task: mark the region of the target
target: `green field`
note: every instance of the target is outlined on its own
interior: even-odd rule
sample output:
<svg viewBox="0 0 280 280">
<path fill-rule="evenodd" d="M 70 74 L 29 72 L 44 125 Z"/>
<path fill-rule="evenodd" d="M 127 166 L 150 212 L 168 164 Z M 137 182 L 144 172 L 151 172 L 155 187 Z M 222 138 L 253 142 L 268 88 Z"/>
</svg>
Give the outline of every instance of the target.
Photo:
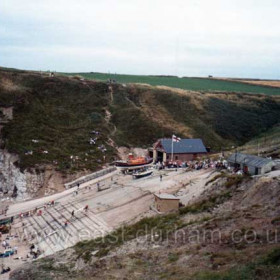
<svg viewBox="0 0 280 280">
<path fill-rule="evenodd" d="M 130 75 L 112 74 L 108 74 L 91 72 L 89 73 L 61 73 L 67 75 L 78 75 L 83 77 L 87 79 L 91 79 L 103 81 L 107 81 L 109 78 L 114 79 L 119 83 L 144 83 L 149 84 L 154 86 L 161 85 L 170 87 L 183 89 L 197 91 L 212 91 L 235 92 L 254 93 L 272 95 L 280 95 L 280 89 L 276 88 L 246 84 L 244 83 L 232 81 L 218 80 L 210 78 L 189 78 L 187 77 L 181 78 L 173 76 L 144 76 Z"/>
</svg>

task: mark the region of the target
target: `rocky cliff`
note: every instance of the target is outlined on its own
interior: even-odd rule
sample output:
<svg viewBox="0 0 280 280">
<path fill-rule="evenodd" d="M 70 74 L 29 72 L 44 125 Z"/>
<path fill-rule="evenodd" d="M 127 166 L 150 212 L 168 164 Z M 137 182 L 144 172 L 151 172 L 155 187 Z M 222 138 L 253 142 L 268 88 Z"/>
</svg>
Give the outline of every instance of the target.
<svg viewBox="0 0 280 280">
<path fill-rule="evenodd" d="M 0 150 L 0 196 L 10 196 L 20 200 L 25 199 L 32 197 L 34 193 L 37 193 L 39 189 L 43 186 L 44 182 L 44 178 L 43 173 L 39 172 L 38 173 L 34 172 L 22 171 L 15 165 L 18 161 L 18 156 L 11 154 L 4 150 Z"/>
<path fill-rule="evenodd" d="M 7 197 L 13 198 L 18 201 L 41 196 L 48 195 L 64 190 L 64 184 L 88 173 L 87 171 L 79 172 L 72 174 L 64 174 L 56 170 L 52 166 L 44 165 L 40 167 L 32 168 L 21 170 L 18 166 L 19 157 L 6 151 L 7 150 L 0 149 L 0 198 Z"/>
</svg>

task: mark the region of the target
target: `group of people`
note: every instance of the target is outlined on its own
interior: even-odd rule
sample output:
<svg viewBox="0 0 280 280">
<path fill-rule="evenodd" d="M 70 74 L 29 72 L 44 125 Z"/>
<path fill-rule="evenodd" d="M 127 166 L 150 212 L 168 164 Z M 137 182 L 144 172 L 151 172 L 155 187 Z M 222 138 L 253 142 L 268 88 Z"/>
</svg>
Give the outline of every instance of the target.
<svg viewBox="0 0 280 280">
<path fill-rule="evenodd" d="M 199 161 L 194 161 L 186 163 L 186 167 L 188 167 L 196 170 L 212 168 L 214 169 L 214 168 L 219 170 L 223 169 L 227 169 L 227 161 L 225 160 L 220 160 L 214 161 L 210 159 L 205 159 L 207 160 Z"/>
<path fill-rule="evenodd" d="M 34 259 L 38 258 L 38 257 L 41 253 L 39 249 L 33 244 L 31 244 L 29 253 L 33 258 Z M 27 259 L 29 256 L 30 255 L 27 255 Z"/>
<path fill-rule="evenodd" d="M 195 160 L 186 162 L 176 161 L 166 163 L 164 162 L 160 162 L 156 163 L 155 168 L 159 169 L 172 168 L 176 168 L 174 169 L 181 168 L 187 168 L 197 170 L 203 169 L 214 168 L 221 170 L 222 169 L 226 169 L 228 168 L 228 164 L 226 160 L 220 160 L 214 161 L 210 159 L 206 159 L 204 160 Z"/>
<path fill-rule="evenodd" d="M 224 169 L 228 169 L 229 166 L 227 161 L 225 160 L 219 160 L 221 161 L 217 161 L 215 164 L 216 169 L 220 170 Z"/>
<path fill-rule="evenodd" d="M 54 206 L 55 205 L 55 201 L 53 200 L 49 202 L 44 205 L 44 209 L 49 208 L 47 207 Z"/>
<path fill-rule="evenodd" d="M 20 219 L 23 219 L 25 217 L 30 217 L 35 215 L 40 216 L 42 216 L 43 212 L 42 209 L 38 209 L 38 208 L 37 206 L 34 210 L 30 210 L 30 211 L 24 213 L 20 213 L 19 216 Z M 53 200 L 47 203 L 43 206 L 44 210 L 45 210 L 49 207 L 53 207 L 55 205 L 55 201 Z"/>
<path fill-rule="evenodd" d="M 42 215 L 44 210 L 55 205 L 55 201 L 51 200 L 40 208 L 38 207 L 32 210 L 24 212 L 22 212 L 15 218 L 20 218 L 18 219 L 22 220 L 25 218 L 30 217 L 35 215 L 38 216 Z M 3 248 L 3 250 L 7 256 L 17 254 L 18 252 L 18 247 L 16 246 L 12 248 L 12 247 L 9 242 L 10 240 L 7 236 L 2 242 L 2 234 L 0 234 L 0 243 Z M 71 217 L 76 219 L 76 215 L 75 217 L 76 212 L 83 211 L 81 212 L 87 213 L 89 210 L 89 205 L 85 205 L 81 210 L 72 210 L 70 219 L 64 219 L 66 220 L 62 223 L 62 227 L 67 227 L 70 222 Z M 41 253 L 39 249 L 36 245 L 32 244 L 31 243 L 30 250 L 27 255 L 26 258 L 30 258 L 37 259 L 38 257 Z M 1 274 L 7 273 L 11 270 L 10 267 L 6 267 L 2 266 Z M 77 187 L 77 192 L 79 189 L 80 185 L 78 182 Z M 25 226 L 25 222 L 23 221 L 22 222 L 22 226 Z M 21 259 L 21 257 L 17 257 L 14 259 Z"/>
</svg>

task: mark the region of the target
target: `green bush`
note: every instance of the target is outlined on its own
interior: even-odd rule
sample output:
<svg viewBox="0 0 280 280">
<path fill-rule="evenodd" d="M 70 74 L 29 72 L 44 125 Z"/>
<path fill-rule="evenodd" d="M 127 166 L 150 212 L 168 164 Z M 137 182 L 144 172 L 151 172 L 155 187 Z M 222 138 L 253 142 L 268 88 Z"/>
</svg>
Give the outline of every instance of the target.
<svg viewBox="0 0 280 280">
<path fill-rule="evenodd" d="M 219 194 L 211 196 L 208 198 L 195 203 L 185 207 L 179 209 L 180 216 L 188 213 L 198 213 L 210 210 L 212 209 L 219 204 L 223 203 L 224 202 L 229 199 L 232 195 L 231 192 L 227 191 L 226 191 Z"/>
</svg>

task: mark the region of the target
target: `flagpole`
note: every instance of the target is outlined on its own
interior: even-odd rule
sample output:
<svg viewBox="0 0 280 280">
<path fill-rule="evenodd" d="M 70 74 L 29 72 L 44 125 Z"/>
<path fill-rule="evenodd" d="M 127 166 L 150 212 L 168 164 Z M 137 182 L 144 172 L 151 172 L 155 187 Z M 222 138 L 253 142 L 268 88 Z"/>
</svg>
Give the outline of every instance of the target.
<svg viewBox="0 0 280 280">
<path fill-rule="evenodd" d="M 173 134 L 171 140 L 172 143 L 172 147 L 171 160 L 173 163 Z"/>
</svg>

